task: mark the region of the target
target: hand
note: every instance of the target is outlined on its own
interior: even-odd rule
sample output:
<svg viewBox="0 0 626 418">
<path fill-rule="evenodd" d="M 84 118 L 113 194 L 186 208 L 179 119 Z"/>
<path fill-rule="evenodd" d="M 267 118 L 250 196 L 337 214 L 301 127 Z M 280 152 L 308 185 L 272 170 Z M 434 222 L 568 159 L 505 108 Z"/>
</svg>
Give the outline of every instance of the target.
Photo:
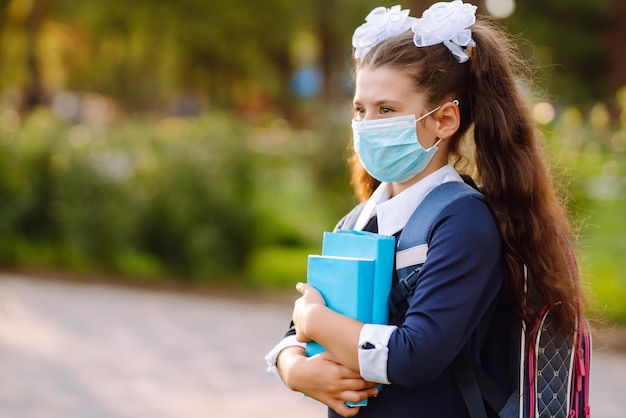
<svg viewBox="0 0 626 418">
<path fill-rule="evenodd" d="M 317 307 L 326 305 L 322 295 L 313 287 L 304 283 L 298 283 L 296 286 L 297 291 L 303 295 L 295 301 L 293 314 L 292 318 L 295 326 L 296 337 L 299 342 L 306 342 L 312 340 L 306 333 L 307 325 L 307 321 L 309 321 L 312 311 Z"/>
<path fill-rule="evenodd" d="M 310 397 L 323 403 L 342 416 L 347 417 L 355 416 L 359 411 L 361 407 L 348 407 L 344 402 L 358 402 L 378 394 L 378 390 L 373 383 L 363 380 L 359 374 L 341 365 L 331 353 L 325 352 L 309 358 L 304 356 L 302 349 L 294 347 L 293 350 L 287 349 L 282 352 L 279 358 L 279 369 L 284 380 L 289 388 L 306 394 Z"/>
</svg>

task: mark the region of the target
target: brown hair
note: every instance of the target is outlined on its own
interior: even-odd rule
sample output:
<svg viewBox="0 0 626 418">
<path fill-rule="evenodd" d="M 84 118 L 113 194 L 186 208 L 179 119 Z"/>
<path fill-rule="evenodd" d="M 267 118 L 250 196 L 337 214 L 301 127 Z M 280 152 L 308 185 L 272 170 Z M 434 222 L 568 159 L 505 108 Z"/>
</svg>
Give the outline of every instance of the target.
<svg viewBox="0 0 626 418">
<path fill-rule="evenodd" d="M 415 84 L 416 89 L 424 94 L 428 105 L 432 107 L 453 99 L 460 100 L 461 126 L 449 142 L 450 158 L 455 167 L 473 160 L 476 170 L 476 179 L 497 221 L 504 245 L 505 289 L 520 317 L 531 323 L 543 305 L 554 306 L 561 303 L 559 323 L 565 331 L 574 329 L 579 299 L 567 251 L 567 242 L 572 239 L 572 230 L 565 207 L 557 195 L 547 162 L 539 145 L 540 137 L 532 121 L 529 109 L 521 89 L 521 83 L 529 79 L 530 72 L 510 37 L 491 19 L 480 16 L 471 28 L 476 47 L 465 50 L 471 59 L 460 64 L 443 44 L 426 47 L 415 47 L 411 31 L 378 44 L 356 64 L 356 69 L 386 67 L 403 71 Z M 351 162 L 353 172 L 352 183 L 360 199 L 368 198 L 379 183 L 371 178 L 353 155 Z M 474 156 L 463 155 L 462 140 L 464 136 L 473 138 Z M 528 294 L 524 297 L 521 262 L 529 268 Z"/>
</svg>

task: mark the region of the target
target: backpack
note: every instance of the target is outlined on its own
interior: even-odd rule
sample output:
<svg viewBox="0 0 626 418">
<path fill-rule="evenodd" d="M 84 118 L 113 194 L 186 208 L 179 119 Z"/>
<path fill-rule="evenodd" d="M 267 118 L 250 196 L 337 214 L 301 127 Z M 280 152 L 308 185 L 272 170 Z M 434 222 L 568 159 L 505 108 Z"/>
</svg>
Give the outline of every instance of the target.
<svg viewBox="0 0 626 418">
<path fill-rule="evenodd" d="M 519 345 L 515 354 L 510 356 L 518 373 L 517 389 L 512 395 L 505 396 L 482 367 L 471 360 L 466 349 L 452 363 L 453 374 L 472 418 L 486 418 L 485 402 L 502 418 L 542 418 L 546 417 L 575 418 L 590 416 L 589 395 L 589 375 L 591 359 L 592 341 L 588 323 L 579 305 L 576 334 L 565 336 L 561 334 L 552 320 L 554 308 L 544 307 L 532 327 L 516 321 L 514 327 L 519 327 Z M 431 229 L 435 219 L 443 209 L 454 201 L 466 197 L 484 200 L 484 196 L 471 184 L 454 181 L 441 184 L 429 193 L 411 216 L 399 237 L 396 252 L 396 268 L 399 283 L 392 288 L 389 298 L 389 308 L 393 314 L 401 303 L 408 303 L 413 294 L 419 279 L 419 272 L 426 259 Z M 360 204 L 339 223 L 343 229 L 353 228 L 364 205 Z M 568 247 L 575 282 L 579 281 L 574 255 Z M 527 280 L 527 267 L 522 265 L 525 280 Z M 492 335 L 487 338 L 505 338 L 500 335 Z"/>
<path fill-rule="evenodd" d="M 592 341 L 589 325 L 579 305 L 575 334 L 564 336 L 552 320 L 557 305 L 551 308 L 544 307 L 536 317 L 533 327 L 529 327 L 523 321 L 519 322 L 519 341 L 516 356 L 519 382 L 514 393 L 507 399 L 496 386 L 486 372 L 463 351 L 452 364 L 453 373 L 472 418 L 487 418 L 484 401 L 502 418 L 590 418 L 589 391 L 589 377 L 591 362 Z M 527 267 L 523 266 L 524 277 L 527 281 Z M 574 278 L 578 283 L 578 276 L 574 265 Z M 486 338 L 502 338 L 502 336 L 492 335 Z M 570 251 L 572 264 L 574 259 Z"/>
</svg>

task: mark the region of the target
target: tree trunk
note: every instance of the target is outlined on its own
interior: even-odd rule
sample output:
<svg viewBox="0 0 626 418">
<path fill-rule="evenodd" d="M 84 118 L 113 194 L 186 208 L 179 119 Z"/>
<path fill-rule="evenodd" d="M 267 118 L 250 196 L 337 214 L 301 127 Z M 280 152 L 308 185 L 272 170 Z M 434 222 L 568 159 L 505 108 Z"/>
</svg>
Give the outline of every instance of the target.
<svg viewBox="0 0 626 418">
<path fill-rule="evenodd" d="M 50 4 L 50 0 L 34 0 L 25 22 L 26 48 L 26 80 L 22 88 L 22 101 L 20 107 L 20 113 L 25 114 L 29 113 L 33 108 L 46 102 L 46 96 L 41 77 L 41 66 L 38 54 L 37 47 L 38 40 L 41 27 L 49 10 Z"/>
</svg>

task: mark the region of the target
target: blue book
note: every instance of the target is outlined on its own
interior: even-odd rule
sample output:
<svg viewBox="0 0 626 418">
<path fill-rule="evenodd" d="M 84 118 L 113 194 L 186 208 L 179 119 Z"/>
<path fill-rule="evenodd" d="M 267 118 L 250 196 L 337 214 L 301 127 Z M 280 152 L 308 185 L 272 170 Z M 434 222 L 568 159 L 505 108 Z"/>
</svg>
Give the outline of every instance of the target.
<svg viewBox="0 0 626 418">
<path fill-rule="evenodd" d="M 374 259 L 321 255 L 309 255 L 308 262 L 307 282 L 320 292 L 329 308 L 335 311 L 353 318 L 365 323 L 370 323 L 372 315 L 372 305 L 374 278 Z M 313 356 L 326 350 L 323 346 L 313 340 L 306 344 L 306 356 Z M 349 407 L 364 406 L 368 405 L 368 399 L 356 403 L 346 402 Z"/>
<path fill-rule="evenodd" d="M 366 258 L 375 260 L 374 269 L 374 275 L 372 317 L 369 323 L 380 324 L 388 324 L 388 299 L 391 287 L 395 253 L 395 237 L 382 235 L 364 231 L 340 230 L 336 233 L 324 232 L 322 254 L 336 256 Z"/>
<path fill-rule="evenodd" d="M 388 299 L 390 291 L 394 264 L 396 242 L 395 237 L 382 235 L 364 231 L 340 230 L 336 233 L 324 232 L 322 255 L 328 257 L 340 257 L 368 259 L 374 261 L 372 291 L 371 300 L 368 295 L 363 298 L 371 301 L 371 319 L 366 320 L 353 316 L 365 323 L 388 324 Z M 316 353 L 325 349 L 314 342 L 309 342 L 307 346 L 307 354 Z M 367 399 L 358 403 L 346 403 L 350 406 L 364 406 L 368 404 Z M 341 291 L 336 294 L 341 298 L 345 297 L 346 293 Z M 382 385 L 378 385 L 379 391 L 382 390 Z"/>
<path fill-rule="evenodd" d="M 374 271 L 374 260 L 362 258 L 329 256 L 325 255 L 309 255 L 308 262 L 307 282 L 320 292 L 329 308 L 344 315 L 349 316 L 365 323 L 371 323 Z M 306 354 L 312 356 L 326 350 L 316 342 L 312 341 L 307 343 Z"/>
</svg>

